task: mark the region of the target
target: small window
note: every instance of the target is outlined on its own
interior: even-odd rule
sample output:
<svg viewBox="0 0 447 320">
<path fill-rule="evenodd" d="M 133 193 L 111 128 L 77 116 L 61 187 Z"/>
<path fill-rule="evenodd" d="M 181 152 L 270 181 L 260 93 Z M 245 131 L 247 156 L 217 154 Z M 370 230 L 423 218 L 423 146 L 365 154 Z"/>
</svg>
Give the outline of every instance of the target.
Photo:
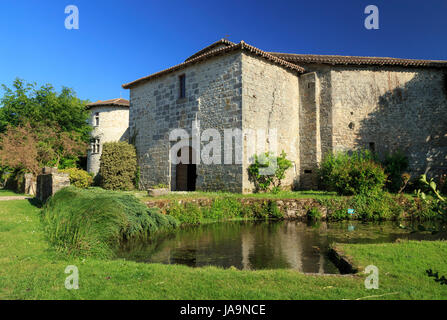
<svg viewBox="0 0 447 320">
<path fill-rule="evenodd" d="M 186 96 L 185 79 L 185 74 L 179 76 L 179 98 L 185 98 Z"/>
<path fill-rule="evenodd" d="M 95 113 L 94 122 L 94 126 L 99 126 L 99 113 L 97 112 Z"/>
<path fill-rule="evenodd" d="M 100 140 L 98 139 L 92 139 L 91 142 L 91 150 L 93 154 L 101 153 L 100 152 Z"/>
<path fill-rule="evenodd" d="M 370 142 L 369 145 L 369 149 L 371 152 L 375 152 L 376 150 L 375 144 L 374 142 Z"/>
</svg>

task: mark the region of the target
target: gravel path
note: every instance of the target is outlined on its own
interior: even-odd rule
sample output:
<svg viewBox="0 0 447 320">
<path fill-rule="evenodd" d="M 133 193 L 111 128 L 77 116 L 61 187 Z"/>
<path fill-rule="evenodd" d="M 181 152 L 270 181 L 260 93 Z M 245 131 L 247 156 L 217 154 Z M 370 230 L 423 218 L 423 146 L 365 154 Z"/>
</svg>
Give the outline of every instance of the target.
<svg viewBox="0 0 447 320">
<path fill-rule="evenodd" d="M 31 198 L 33 197 L 28 196 L 0 196 L 0 201 L 17 200 L 33 199 Z"/>
</svg>

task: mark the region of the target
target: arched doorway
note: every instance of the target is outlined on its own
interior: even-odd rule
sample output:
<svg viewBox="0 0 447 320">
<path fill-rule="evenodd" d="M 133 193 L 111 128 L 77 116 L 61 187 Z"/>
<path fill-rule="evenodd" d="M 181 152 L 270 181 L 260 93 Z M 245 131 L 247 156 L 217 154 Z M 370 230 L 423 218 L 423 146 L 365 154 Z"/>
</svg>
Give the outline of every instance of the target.
<svg viewBox="0 0 447 320">
<path fill-rule="evenodd" d="M 186 164 L 180 163 L 176 165 L 176 191 L 195 191 L 196 187 L 197 170 L 195 161 L 193 161 L 193 149 L 190 147 L 184 147 L 178 151 L 177 156 L 180 157 L 182 156 L 182 152 L 188 152 L 188 161 Z"/>
</svg>

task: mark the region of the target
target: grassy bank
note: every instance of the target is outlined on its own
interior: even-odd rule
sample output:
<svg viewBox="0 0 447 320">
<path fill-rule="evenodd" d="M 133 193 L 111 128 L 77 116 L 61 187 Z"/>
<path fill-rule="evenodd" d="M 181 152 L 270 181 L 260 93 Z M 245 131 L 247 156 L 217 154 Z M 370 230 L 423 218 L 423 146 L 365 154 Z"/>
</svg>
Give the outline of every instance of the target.
<svg viewBox="0 0 447 320">
<path fill-rule="evenodd" d="M 160 200 L 160 201 L 169 200 L 204 199 L 229 198 L 230 199 L 253 198 L 264 199 L 330 199 L 338 197 L 335 192 L 315 191 L 309 190 L 311 191 L 281 191 L 277 193 L 259 193 L 245 194 L 225 192 L 205 192 L 201 191 L 189 192 L 172 192 L 166 195 L 154 197 L 148 196 L 146 192 L 137 191 L 131 192 L 143 201 L 149 201 Z"/>
<path fill-rule="evenodd" d="M 407 242 L 378 245 L 342 245 L 346 252 L 353 257 L 355 262 L 364 266 L 371 264 L 378 266 L 380 271 L 380 288 L 376 290 L 365 290 L 364 285 L 364 275 L 353 277 L 325 276 L 310 276 L 287 270 L 243 271 L 230 269 L 226 270 L 212 267 L 194 269 L 182 266 L 137 263 L 123 260 L 109 260 L 66 258 L 56 255 L 45 240 L 39 216 L 41 210 L 31 205 L 27 200 L 0 202 L 0 299 L 359 299 L 447 299 L 447 289 L 424 274 L 426 269 L 431 268 L 443 275 L 447 275 L 447 242 Z M 67 275 L 64 271 L 67 265 L 76 265 L 79 269 L 79 290 L 66 290 L 63 284 Z"/>
<path fill-rule="evenodd" d="M 160 230 L 178 227 L 178 221 L 170 216 L 160 214 L 157 209 L 150 209 L 132 195 L 113 192 L 97 188 L 88 190 L 72 187 L 68 187 L 59 191 L 46 203 L 42 212 L 42 221 L 46 237 L 50 244 L 59 252 L 65 255 L 92 256 L 109 258 L 113 256 L 115 249 L 119 246 L 121 239 L 144 238 Z"/>
<path fill-rule="evenodd" d="M 149 206 L 157 206 L 163 209 L 163 212 L 169 215 L 175 215 L 181 222 L 192 223 L 199 223 L 211 220 L 224 220 L 230 218 L 262 218 L 266 217 L 279 218 L 289 214 L 289 206 L 278 206 L 279 201 L 283 205 L 285 201 L 292 200 L 295 210 L 293 214 L 302 218 L 320 219 L 324 216 L 328 221 L 350 220 L 378 221 L 391 220 L 415 220 L 420 221 L 435 220 L 442 218 L 432 197 L 428 197 L 424 200 L 413 195 L 405 194 L 394 194 L 386 192 L 378 192 L 366 195 L 362 194 L 351 196 L 339 196 L 331 192 L 313 191 L 283 191 L 278 193 L 239 194 L 212 192 L 173 193 L 164 196 L 148 197 L 141 193 L 135 193 L 142 201 L 147 202 Z M 354 209 L 354 214 L 348 213 L 348 209 Z M 280 213 L 275 207 L 279 208 Z"/>
</svg>

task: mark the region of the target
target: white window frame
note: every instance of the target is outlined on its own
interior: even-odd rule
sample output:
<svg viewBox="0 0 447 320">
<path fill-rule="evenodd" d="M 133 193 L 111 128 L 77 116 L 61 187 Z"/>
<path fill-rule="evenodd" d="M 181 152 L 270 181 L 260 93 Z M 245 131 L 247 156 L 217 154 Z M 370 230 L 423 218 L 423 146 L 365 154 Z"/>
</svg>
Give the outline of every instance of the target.
<svg viewBox="0 0 447 320">
<path fill-rule="evenodd" d="M 91 140 L 91 150 L 92 154 L 99 154 L 100 152 L 100 139 L 96 138 L 95 138 Z"/>
</svg>

